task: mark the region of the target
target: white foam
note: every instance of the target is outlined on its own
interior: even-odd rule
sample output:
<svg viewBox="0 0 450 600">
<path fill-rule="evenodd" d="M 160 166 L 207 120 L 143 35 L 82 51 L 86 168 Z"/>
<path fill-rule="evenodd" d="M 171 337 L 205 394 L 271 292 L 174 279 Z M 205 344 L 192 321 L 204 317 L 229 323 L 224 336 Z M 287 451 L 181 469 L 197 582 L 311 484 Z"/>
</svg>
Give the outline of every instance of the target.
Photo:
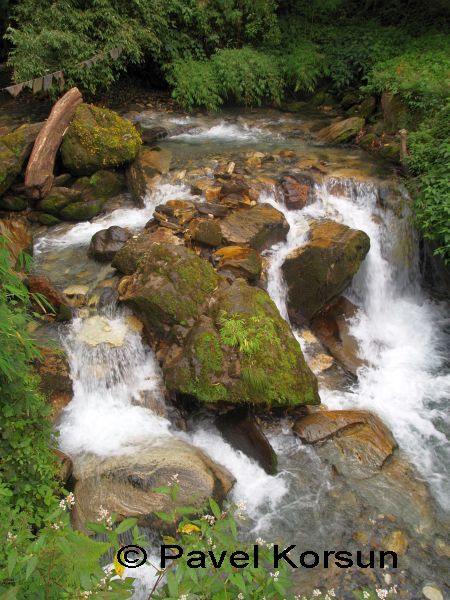
<svg viewBox="0 0 450 600">
<path fill-rule="evenodd" d="M 143 208 L 133 207 L 115 210 L 106 215 L 97 217 L 91 221 L 79 223 L 68 229 L 66 225 L 53 228 L 43 236 L 36 240 L 34 250 L 36 254 L 52 248 L 74 245 L 80 246 L 88 244 L 93 235 L 103 229 L 113 226 L 118 226 L 132 230 L 142 229 L 152 216 L 156 206 L 164 203 L 170 199 L 192 198 L 189 188 L 183 184 L 174 185 L 169 183 L 164 183 L 146 196 Z"/>
<path fill-rule="evenodd" d="M 349 392 L 321 389 L 322 401 L 331 408 L 361 408 L 374 411 L 389 425 L 401 447 L 406 451 L 422 473 L 432 484 L 443 506 L 450 506 L 450 493 L 445 488 L 445 453 L 448 447 L 445 436 L 437 427 L 436 422 L 445 419 L 445 404 L 450 396 L 450 376 L 437 374 L 444 358 L 439 350 L 445 316 L 438 304 L 425 297 L 418 284 L 417 257 L 417 242 L 407 211 L 400 220 L 389 210 L 385 211 L 378 207 L 376 186 L 369 183 L 358 183 L 348 186 L 346 196 L 333 197 L 326 184 L 316 189 L 318 200 L 302 211 L 289 211 L 273 196 L 268 200 L 285 214 L 291 226 L 287 242 L 278 246 L 272 254 L 268 290 L 286 319 L 286 289 L 280 270 L 286 254 L 304 241 L 304 217 L 329 217 L 366 232 L 371 239 L 371 249 L 347 293 L 360 307 L 358 315 L 351 323 L 350 330 L 359 342 L 360 353 L 370 366 L 360 369 L 358 384 Z M 403 257 L 398 252 L 398 244 L 403 244 Z"/>
<path fill-rule="evenodd" d="M 199 142 L 207 140 L 240 141 L 251 142 L 260 140 L 267 136 L 267 132 L 259 128 L 249 126 L 245 124 L 239 124 L 222 121 L 218 124 L 208 127 L 200 127 L 193 131 L 176 135 L 171 137 L 172 140 L 181 140 L 193 142 Z"/>
</svg>

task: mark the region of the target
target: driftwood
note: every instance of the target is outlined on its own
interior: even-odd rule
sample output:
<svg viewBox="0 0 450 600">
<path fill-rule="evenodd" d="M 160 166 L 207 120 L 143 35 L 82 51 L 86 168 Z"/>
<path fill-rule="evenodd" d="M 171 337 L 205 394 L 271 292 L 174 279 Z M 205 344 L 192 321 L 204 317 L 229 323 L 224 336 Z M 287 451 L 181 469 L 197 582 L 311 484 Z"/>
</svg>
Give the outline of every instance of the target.
<svg viewBox="0 0 450 600">
<path fill-rule="evenodd" d="M 74 117 L 75 109 L 83 101 L 80 91 L 75 87 L 70 90 L 54 105 L 48 118 L 37 136 L 27 167 L 25 177 L 25 191 L 28 196 L 35 199 L 39 199 L 45 196 L 51 189 L 54 177 L 53 173 L 56 155 L 61 144 L 65 131 Z"/>
</svg>

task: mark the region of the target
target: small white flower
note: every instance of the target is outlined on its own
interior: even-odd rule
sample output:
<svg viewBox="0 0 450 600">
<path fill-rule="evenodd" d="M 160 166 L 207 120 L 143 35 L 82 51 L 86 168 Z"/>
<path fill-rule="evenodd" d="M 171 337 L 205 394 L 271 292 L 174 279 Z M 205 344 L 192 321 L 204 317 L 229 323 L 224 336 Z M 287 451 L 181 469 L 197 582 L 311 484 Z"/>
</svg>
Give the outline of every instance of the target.
<svg viewBox="0 0 450 600">
<path fill-rule="evenodd" d="M 332 589 L 328 590 L 328 595 L 333 598 L 337 597 L 336 596 L 335 591 L 332 587 Z"/>
<path fill-rule="evenodd" d="M 11 534 L 13 533 L 8 531 L 7 536 L 7 541 L 9 542 L 13 542 L 17 540 L 17 535 L 13 534 Z"/>
<path fill-rule="evenodd" d="M 188 598 L 189 597 L 185 594 L 184 594 L 180 596 L 179 599 L 180 600 L 187 600 Z"/>
<path fill-rule="evenodd" d="M 210 526 L 213 526 L 216 520 L 214 516 L 212 515 L 204 515 L 200 518 L 203 520 L 204 520 L 208 522 Z"/>
<path fill-rule="evenodd" d="M 319 589 L 314 589 L 312 593 L 314 597 L 319 597 L 321 594 L 321 590 Z"/>
<path fill-rule="evenodd" d="M 244 600 L 244 596 L 243 593 L 239 593 L 237 597 L 238 600 Z"/>
<path fill-rule="evenodd" d="M 369 600 L 370 598 L 370 593 L 367 591 L 363 591 L 363 599 L 365 600 Z"/>
</svg>

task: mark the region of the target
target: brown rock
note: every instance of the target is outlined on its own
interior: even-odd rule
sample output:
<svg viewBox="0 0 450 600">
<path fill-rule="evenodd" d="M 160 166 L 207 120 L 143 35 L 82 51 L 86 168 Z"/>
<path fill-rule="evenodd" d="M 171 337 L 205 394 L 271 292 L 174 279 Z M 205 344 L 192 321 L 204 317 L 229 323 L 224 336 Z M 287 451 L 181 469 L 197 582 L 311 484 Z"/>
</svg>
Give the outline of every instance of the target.
<svg viewBox="0 0 450 600">
<path fill-rule="evenodd" d="M 211 203 L 207 202 L 194 202 L 195 206 L 198 212 L 205 215 L 210 215 L 221 218 L 226 216 L 229 211 L 227 207 L 220 204 Z"/>
<path fill-rule="evenodd" d="M 107 229 L 101 230 L 93 235 L 88 251 L 89 256 L 101 262 L 111 262 L 116 254 L 123 246 L 130 237 L 131 235 L 127 230 L 117 226 L 112 226 Z"/>
<path fill-rule="evenodd" d="M 341 143 L 348 142 L 355 138 L 359 131 L 363 128 L 365 120 L 361 117 L 352 117 L 350 118 L 335 122 L 319 131 L 318 135 L 318 139 L 326 143 Z"/>
<path fill-rule="evenodd" d="M 267 438 L 259 426 L 254 416 L 249 411 L 248 407 L 241 407 L 217 417 L 215 423 L 225 440 L 229 442 L 232 446 L 252 458 L 269 474 L 275 474 L 277 470 L 277 459 L 276 454 Z"/>
<path fill-rule="evenodd" d="M 332 455 L 332 461 L 336 468 L 345 475 L 352 477 L 361 478 L 369 477 L 379 472 L 386 460 L 394 451 L 396 443 L 390 432 L 378 417 L 366 411 L 345 411 L 320 411 L 307 415 L 295 422 L 293 430 L 305 443 L 314 443 L 328 441 L 331 437 L 336 450 Z"/>
<path fill-rule="evenodd" d="M 218 250 L 213 254 L 213 258 L 219 271 L 229 272 L 233 273 L 236 277 L 242 277 L 250 281 L 254 281 L 258 279 L 262 270 L 262 259 L 258 252 L 253 249 L 240 246 L 228 246 Z"/>
<path fill-rule="evenodd" d="M 152 525 L 167 529 L 167 525 L 160 522 L 154 512 L 171 510 L 176 506 L 201 505 L 210 497 L 221 503 L 235 483 L 232 475 L 223 467 L 215 463 L 200 450 L 180 440 L 169 438 L 144 448 L 140 447 L 138 452 L 132 454 L 107 458 L 99 462 L 97 457 L 95 461 L 85 463 L 77 466 L 74 474 L 77 480 L 74 491 L 76 501 L 72 514 L 73 524 L 76 529 L 84 530 L 86 522 L 97 521 L 100 505 L 110 512 L 118 513 L 120 520 L 129 517 L 136 517 L 140 525 Z M 178 477 L 180 490 L 176 501 L 172 502 L 167 495 L 153 491 L 157 487 L 166 486 L 174 475 Z"/>
<path fill-rule="evenodd" d="M 151 149 L 146 147 L 142 147 L 139 152 L 138 156 L 128 168 L 126 172 L 127 183 L 135 202 L 139 206 L 143 206 L 145 197 L 149 190 L 155 186 L 160 180 L 161 174 L 167 173 L 170 167 L 171 156 L 170 152 L 165 150 Z"/>
<path fill-rule="evenodd" d="M 311 328 L 322 343 L 350 374 L 356 376 L 358 368 L 366 364 L 364 360 L 359 357 L 358 341 L 349 332 L 349 320 L 355 316 L 357 308 L 351 301 L 344 297 L 340 297 L 336 302 L 326 307 L 315 317 L 311 320 Z"/>
<path fill-rule="evenodd" d="M 407 551 L 409 543 L 407 535 L 403 531 L 399 530 L 394 530 L 388 537 L 384 539 L 382 547 L 399 555 L 404 555 Z"/>
<path fill-rule="evenodd" d="M 52 408 L 52 419 L 55 420 L 59 415 L 62 410 L 71 400 L 73 396 L 73 392 L 72 381 L 70 375 L 70 367 L 65 353 L 60 349 L 44 347 L 40 350 L 43 357 L 41 362 L 35 361 L 35 369 L 40 378 L 40 389 L 47 396 Z"/>
<path fill-rule="evenodd" d="M 56 155 L 61 144 L 65 133 L 74 116 L 77 106 L 82 103 L 82 97 L 78 88 L 74 87 L 55 103 L 48 118 L 36 138 L 26 171 L 25 178 L 26 194 L 35 199 L 44 197 L 51 189 L 53 181 L 53 174 Z"/>
<path fill-rule="evenodd" d="M 269 204 L 259 204 L 249 209 L 237 211 L 233 212 L 225 217 L 221 223 L 222 236 L 227 244 L 249 246 L 259 251 L 267 248 L 276 243 L 285 239 L 290 226 L 282 213 Z"/>
<path fill-rule="evenodd" d="M 70 478 L 73 472 L 73 463 L 71 458 L 67 455 L 61 451 L 57 449 L 53 449 L 53 453 L 54 453 L 57 459 L 58 465 L 57 476 L 59 480 L 64 484 L 66 484 Z"/>
<path fill-rule="evenodd" d="M 292 318 L 299 322 L 308 321 L 323 308 L 341 294 L 350 284 L 370 248 L 370 239 L 363 231 L 352 229 L 342 224 L 329 220 L 313 221 L 310 227 L 309 242 L 291 252 L 287 257 L 282 267 L 285 280 L 288 287 L 288 305 Z"/>
<path fill-rule="evenodd" d="M 141 234 L 131 237 L 120 250 L 116 253 L 112 262 L 112 266 L 117 269 L 122 273 L 129 275 L 136 271 L 139 258 L 145 254 L 154 244 L 160 244 L 183 245 L 183 241 L 167 228 L 159 227 L 154 228 L 153 227 L 144 230 Z"/>
<path fill-rule="evenodd" d="M 191 221 L 189 225 L 188 232 L 192 240 L 204 245 L 213 247 L 218 246 L 222 243 L 222 232 L 219 224 L 216 220 L 210 219 L 198 218 Z"/>
<path fill-rule="evenodd" d="M 293 176 L 283 176 L 280 183 L 281 192 L 284 203 L 289 210 L 302 209 L 307 205 L 312 203 L 314 199 L 313 186 L 313 181 L 311 178 L 304 175 L 297 175 Z"/>
</svg>

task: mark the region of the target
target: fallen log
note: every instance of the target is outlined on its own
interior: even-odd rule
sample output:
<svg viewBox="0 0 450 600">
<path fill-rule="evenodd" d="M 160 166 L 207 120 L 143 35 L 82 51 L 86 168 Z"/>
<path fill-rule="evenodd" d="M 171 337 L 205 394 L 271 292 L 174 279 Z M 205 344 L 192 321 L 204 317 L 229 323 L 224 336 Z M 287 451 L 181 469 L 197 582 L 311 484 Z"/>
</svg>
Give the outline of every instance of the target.
<svg viewBox="0 0 450 600">
<path fill-rule="evenodd" d="M 35 199 L 43 198 L 51 189 L 54 177 L 53 173 L 56 155 L 61 144 L 64 134 L 73 118 L 77 107 L 82 101 L 82 96 L 78 88 L 74 87 L 70 90 L 54 105 L 48 118 L 37 136 L 27 167 L 25 177 L 25 191 L 28 196 Z"/>
</svg>

